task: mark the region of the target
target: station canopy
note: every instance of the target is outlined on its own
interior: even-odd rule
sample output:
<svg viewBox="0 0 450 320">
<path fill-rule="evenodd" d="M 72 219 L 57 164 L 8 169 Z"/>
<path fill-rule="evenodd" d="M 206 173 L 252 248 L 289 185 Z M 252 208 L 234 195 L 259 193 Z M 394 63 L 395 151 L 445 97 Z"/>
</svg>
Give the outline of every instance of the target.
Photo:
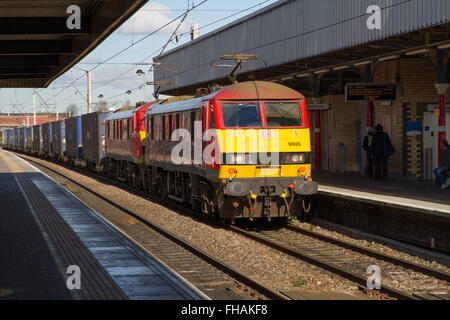
<svg viewBox="0 0 450 320">
<path fill-rule="evenodd" d="M 47 87 L 53 81 L 82 59 L 131 16 L 149 0 L 26 0 L 1 0 L 0 5 L 0 88 L 36 88 Z M 80 8 L 81 18 L 80 28 L 71 30 L 67 26 L 67 21 L 73 11 L 67 14 L 68 6 L 75 5 Z"/>
<path fill-rule="evenodd" d="M 357 0 L 281 0 L 167 52 L 155 61 L 155 81 L 171 83 L 160 87 L 159 93 L 173 95 L 190 94 L 197 88 L 216 84 L 223 85 L 231 83 L 226 77 L 232 68 L 214 67 L 213 64 L 222 65 L 233 64 L 228 61 L 217 61 L 222 55 L 249 54 L 258 56 L 260 59 L 249 61 L 238 67 L 238 81 L 263 80 L 280 82 L 306 93 L 312 90 L 308 79 L 317 74 L 324 92 L 340 91 L 339 87 L 331 87 L 340 82 L 361 82 L 361 75 L 366 67 L 400 57 L 407 58 L 425 57 L 431 61 L 437 61 L 439 54 L 448 54 L 450 45 L 450 0 Z M 446 80 L 445 73 L 450 72 L 450 70 L 440 70 L 442 80 Z M 373 4 L 377 4 L 378 11 L 370 12 Z M 379 21 L 379 26 L 371 26 L 372 21 Z"/>
</svg>

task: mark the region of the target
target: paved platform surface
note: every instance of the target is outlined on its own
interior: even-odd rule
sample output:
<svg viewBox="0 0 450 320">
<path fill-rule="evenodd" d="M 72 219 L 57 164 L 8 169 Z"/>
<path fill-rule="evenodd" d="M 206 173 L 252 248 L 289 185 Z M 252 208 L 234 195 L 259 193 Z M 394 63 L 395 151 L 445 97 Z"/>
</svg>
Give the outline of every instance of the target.
<svg viewBox="0 0 450 320">
<path fill-rule="evenodd" d="M 319 191 L 374 201 L 380 201 L 389 204 L 414 208 L 421 210 L 429 210 L 443 213 L 450 214 L 450 188 L 444 189 L 434 186 L 433 181 L 410 181 L 391 179 L 386 182 L 373 180 L 359 173 L 337 173 L 322 171 L 313 171 L 312 175 L 315 181 L 319 182 Z"/>
<path fill-rule="evenodd" d="M 192 300 L 207 298 L 171 270 L 160 264 L 149 254 L 132 242 L 75 197 L 41 172 L 21 159 L 0 149 L 0 299 L 107 299 Z M 73 270 L 68 270 L 69 265 L 80 267 L 80 289 L 68 289 L 67 283 L 73 283 Z"/>
</svg>

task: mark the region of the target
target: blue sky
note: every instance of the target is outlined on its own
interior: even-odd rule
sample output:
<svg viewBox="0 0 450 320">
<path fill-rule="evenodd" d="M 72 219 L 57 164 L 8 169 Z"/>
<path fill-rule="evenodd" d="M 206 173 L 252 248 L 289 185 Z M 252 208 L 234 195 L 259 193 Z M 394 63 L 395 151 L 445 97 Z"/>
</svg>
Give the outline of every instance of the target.
<svg viewBox="0 0 450 320">
<path fill-rule="evenodd" d="M 153 86 L 146 86 L 136 89 L 145 82 L 153 80 L 152 74 L 148 72 L 149 66 L 122 65 L 117 63 L 124 63 L 152 62 L 151 58 L 143 60 L 147 57 L 153 57 L 157 55 L 179 22 L 179 20 L 162 30 L 140 42 L 116 57 L 97 67 L 92 72 L 93 88 L 93 103 L 99 102 L 100 93 L 109 104 L 114 103 L 118 106 L 122 106 L 128 100 L 133 104 L 138 101 L 152 101 Z M 189 3 L 200 4 L 202 0 L 159 0 L 149 2 L 99 46 L 75 66 L 85 70 L 91 69 L 99 63 L 104 61 L 183 13 L 187 8 Z M 165 52 L 190 40 L 190 26 L 194 23 L 198 23 L 200 27 L 200 36 L 205 34 L 277 1 L 275 0 L 229 0 L 225 1 L 213 0 L 208 0 L 189 14 L 176 34 L 188 33 L 180 37 L 178 44 L 174 41 L 168 45 Z M 73 68 L 56 80 L 47 88 L 38 90 L 39 94 L 52 109 L 57 106 L 59 112 L 65 112 L 68 105 L 75 103 L 82 113 L 86 113 L 86 102 L 73 86 L 62 91 L 63 88 L 81 76 L 74 86 L 86 97 L 87 89 L 85 71 Z M 32 89 L 12 89 L 0 89 L 0 112 L 32 112 Z M 256 5 L 256 7 L 206 27 L 210 23 Z M 47 111 L 38 97 L 38 111 Z M 146 72 L 145 76 L 139 77 L 135 74 L 138 68 Z M 130 95 L 124 94 L 128 90 L 133 90 Z M 15 108 L 10 104 L 19 104 Z"/>
</svg>

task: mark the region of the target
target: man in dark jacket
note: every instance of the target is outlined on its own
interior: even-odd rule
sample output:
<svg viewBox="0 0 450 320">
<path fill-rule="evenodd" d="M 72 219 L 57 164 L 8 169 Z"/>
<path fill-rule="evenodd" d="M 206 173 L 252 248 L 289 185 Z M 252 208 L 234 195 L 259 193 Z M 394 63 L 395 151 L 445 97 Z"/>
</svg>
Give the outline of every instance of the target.
<svg viewBox="0 0 450 320">
<path fill-rule="evenodd" d="M 373 176 L 373 168 L 374 158 L 371 152 L 371 147 L 374 134 L 374 132 L 373 128 L 368 128 L 367 134 L 364 139 L 363 142 L 363 149 L 366 151 L 368 164 L 367 169 L 367 174 L 371 179 Z"/>
<path fill-rule="evenodd" d="M 384 179 L 382 180 L 387 181 L 388 177 L 388 159 L 389 155 L 386 155 L 386 148 L 392 146 L 391 141 L 388 134 L 383 131 L 383 127 L 379 124 L 377 124 L 371 147 L 371 152 L 374 158 L 375 166 L 375 176 L 377 180 Z"/>
<path fill-rule="evenodd" d="M 440 183 L 442 189 L 444 189 L 448 187 L 449 186 L 446 182 L 447 178 L 447 173 L 450 169 L 450 150 L 449 146 L 448 141 L 444 140 L 443 139 L 442 144 L 441 163 L 439 167 L 434 169 L 433 172 L 436 176 L 436 180 Z"/>
</svg>

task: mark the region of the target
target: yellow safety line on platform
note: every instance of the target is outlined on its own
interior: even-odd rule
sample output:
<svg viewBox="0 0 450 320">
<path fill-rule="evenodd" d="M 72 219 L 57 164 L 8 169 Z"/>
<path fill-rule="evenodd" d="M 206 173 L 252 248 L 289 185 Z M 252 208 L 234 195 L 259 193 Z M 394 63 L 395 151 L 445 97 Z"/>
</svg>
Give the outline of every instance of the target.
<svg viewBox="0 0 450 320">
<path fill-rule="evenodd" d="M 25 171 L 19 167 L 4 151 L 1 151 L 0 154 L 0 159 L 3 160 L 3 161 L 9 169 L 7 172 L 2 172 L 5 173 L 21 173 Z"/>
</svg>

